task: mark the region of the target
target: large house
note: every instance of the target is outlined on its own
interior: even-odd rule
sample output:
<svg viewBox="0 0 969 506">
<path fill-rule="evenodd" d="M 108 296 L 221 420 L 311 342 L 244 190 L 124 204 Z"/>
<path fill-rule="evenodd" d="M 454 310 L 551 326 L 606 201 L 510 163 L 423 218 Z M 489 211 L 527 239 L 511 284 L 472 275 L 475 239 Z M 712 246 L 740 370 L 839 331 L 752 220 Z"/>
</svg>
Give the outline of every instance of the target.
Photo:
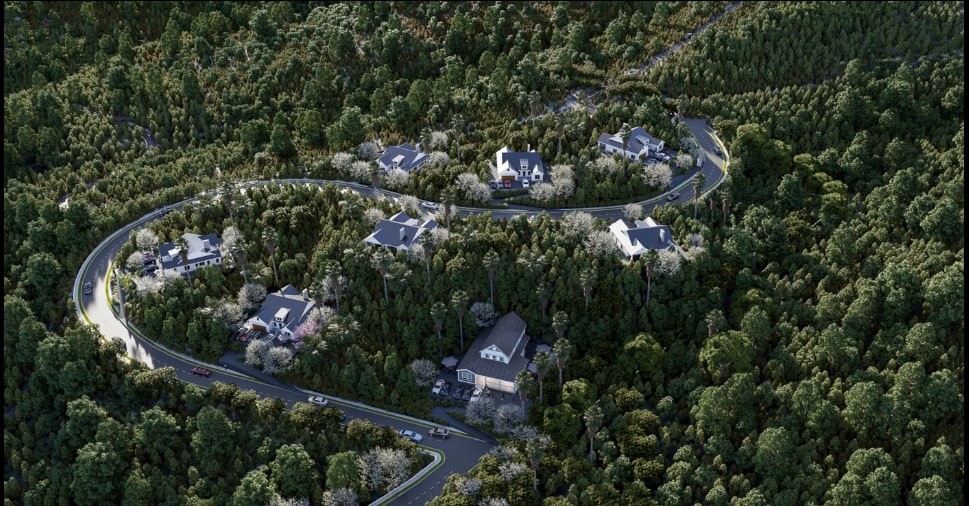
<svg viewBox="0 0 969 506">
<path fill-rule="evenodd" d="M 510 151 L 507 146 L 496 152 L 496 161 L 494 179 L 501 182 L 508 187 L 515 181 L 522 181 L 539 182 L 544 180 L 545 172 L 545 166 L 540 154 L 529 147 L 526 152 Z"/>
<path fill-rule="evenodd" d="M 616 239 L 617 245 L 627 258 L 631 260 L 645 253 L 649 250 L 671 250 L 683 253 L 680 248 L 675 242 L 668 226 L 658 224 L 650 217 L 646 217 L 645 220 L 636 220 L 633 224 L 624 219 L 620 219 L 610 225 L 609 229 Z"/>
<path fill-rule="evenodd" d="M 414 171 L 418 170 L 430 161 L 428 156 L 409 143 L 405 143 L 397 146 L 391 146 L 386 149 L 383 154 L 378 160 L 378 165 L 386 172 L 396 169 L 406 172 Z"/>
<path fill-rule="evenodd" d="M 315 305 L 315 301 L 309 297 L 306 290 L 300 291 L 291 285 L 286 285 L 277 292 L 268 294 L 258 312 L 250 318 L 243 326 L 247 329 L 276 335 L 281 340 L 292 340 L 296 330 L 306 319 L 309 313 Z"/>
<path fill-rule="evenodd" d="M 526 324 L 516 313 L 512 312 L 501 317 L 485 336 L 479 336 L 457 366 L 458 381 L 475 385 L 482 388 L 512 393 L 516 393 L 518 389 L 515 378 L 518 373 L 527 368 L 528 360 L 523 354 L 529 337 L 525 335 Z"/>
<path fill-rule="evenodd" d="M 606 133 L 601 134 L 598 140 L 598 146 L 600 150 L 606 153 L 621 153 L 624 159 L 633 160 L 645 161 L 649 155 L 658 153 L 664 149 L 665 145 L 664 141 L 656 139 L 645 131 L 643 127 L 637 127 L 629 131 L 627 141 L 624 147 L 623 137 L 618 133 L 614 134 Z"/>
<path fill-rule="evenodd" d="M 180 245 L 175 242 L 162 243 L 159 247 L 159 253 L 162 271 L 166 273 L 173 273 L 183 275 L 187 275 L 200 268 L 211 265 L 219 266 L 221 270 L 222 262 L 221 239 L 214 233 L 203 235 L 186 233 L 181 236 L 185 245 Z"/>
<path fill-rule="evenodd" d="M 421 235 L 437 227 L 437 221 L 430 219 L 422 223 L 418 219 L 412 218 L 404 212 L 399 212 L 388 219 L 383 219 L 377 224 L 374 232 L 363 240 L 367 243 L 403 251 L 410 250 L 418 241 Z"/>
</svg>

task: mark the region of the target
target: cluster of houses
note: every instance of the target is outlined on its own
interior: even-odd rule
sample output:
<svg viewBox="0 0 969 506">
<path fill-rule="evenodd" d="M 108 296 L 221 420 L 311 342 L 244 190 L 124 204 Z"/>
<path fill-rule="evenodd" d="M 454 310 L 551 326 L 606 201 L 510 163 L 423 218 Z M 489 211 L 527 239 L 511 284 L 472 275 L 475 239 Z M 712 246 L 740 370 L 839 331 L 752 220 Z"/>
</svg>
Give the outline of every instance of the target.
<svg viewBox="0 0 969 506">
<path fill-rule="evenodd" d="M 546 181 L 548 173 L 546 164 L 543 160 L 540 153 L 528 146 L 525 151 L 513 151 L 506 146 L 495 152 L 495 160 L 492 166 L 492 188 L 511 188 L 517 185 L 527 189 L 532 184 Z M 601 133 L 597 143 L 600 150 L 608 154 L 619 154 L 623 159 L 645 163 L 651 160 L 668 161 L 670 156 L 664 152 L 665 143 L 649 134 L 643 127 L 636 127 L 625 133 Z M 378 160 L 379 167 L 386 172 L 397 170 L 407 172 L 418 171 L 429 162 L 429 157 L 420 150 L 420 146 L 409 143 L 404 143 L 399 145 L 387 147 Z"/>
<path fill-rule="evenodd" d="M 498 319 L 495 325 L 476 339 L 456 367 L 458 381 L 495 391 L 517 393 L 516 375 L 530 366 L 525 351 L 529 338 L 525 333 L 527 323 L 512 311 Z M 316 303 L 305 291 L 287 284 L 277 292 L 268 294 L 260 309 L 245 322 L 244 329 L 272 335 L 283 342 L 295 340 L 297 328 L 304 322 Z M 159 246 L 159 261 L 162 272 L 188 275 L 205 266 L 221 266 L 223 259 L 220 238 L 215 234 L 197 235 L 186 232 L 179 241 L 165 243 Z M 656 223 L 651 217 L 632 221 L 620 219 L 608 226 L 619 249 L 631 261 L 651 250 L 666 250 L 682 252 L 674 240 L 668 226 Z M 421 220 L 400 212 L 387 219 L 380 220 L 372 233 L 364 239 L 364 243 L 405 252 L 410 250 L 427 234 L 439 225 L 434 219 Z M 529 147 L 525 152 L 517 152 L 504 147 L 497 152 L 493 169 L 494 185 L 509 189 L 516 182 L 527 188 L 529 184 L 545 181 L 547 174 L 546 166 L 539 153 Z M 646 161 L 661 154 L 665 143 L 652 137 L 641 126 L 630 130 L 624 141 L 623 135 L 603 133 L 598 140 L 598 147 L 605 153 L 620 154 L 624 159 Z M 428 156 L 413 145 L 407 143 L 387 148 L 377 162 L 384 171 L 401 170 L 406 172 L 420 170 L 428 161 Z"/>
</svg>

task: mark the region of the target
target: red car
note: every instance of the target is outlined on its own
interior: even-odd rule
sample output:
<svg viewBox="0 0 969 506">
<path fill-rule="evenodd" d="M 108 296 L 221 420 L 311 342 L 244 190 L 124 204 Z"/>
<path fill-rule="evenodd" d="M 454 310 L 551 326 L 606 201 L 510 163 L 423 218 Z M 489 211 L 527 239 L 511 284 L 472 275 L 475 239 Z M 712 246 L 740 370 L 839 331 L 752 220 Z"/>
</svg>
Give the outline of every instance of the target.
<svg viewBox="0 0 969 506">
<path fill-rule="evenodd" d="M 206 368 L 200 366 L 192 367 L 191 373 L 200 376 L 205 377 L 209 377 L 212 375 L 212 371 Z"/>
</svg>

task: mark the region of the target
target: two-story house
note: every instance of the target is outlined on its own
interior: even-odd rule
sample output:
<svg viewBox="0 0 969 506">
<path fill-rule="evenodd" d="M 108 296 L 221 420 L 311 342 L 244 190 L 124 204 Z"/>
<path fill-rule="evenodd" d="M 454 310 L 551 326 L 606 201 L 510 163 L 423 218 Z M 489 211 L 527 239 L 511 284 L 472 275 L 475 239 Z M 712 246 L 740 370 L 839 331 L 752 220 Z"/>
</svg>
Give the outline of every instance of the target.
<svg viewBox="0 0 969 506">
<path fill-rule="evenodd" d="M 221 239 L 214 233 L 203 235 L 186 233 L 181 236 L 182 240 L 179 245 L 175 242 L 165 242 L 158 247 L 162 272 L 187 275 L 202 267 L 211 265 L 218 266 L 221 270 L 222 262 Z"/>
<path fill-rule="evenodd" d="M 511 393 L 516 393 L 518 389 L 515 379 L 516 375 L 527 367 L 528 359 L 523 355 L 529 337 L 525 335 L 526 323 L 514 311 L 501 317 L 486 335 L 477 337 L 456 368 L 459 382 L 473 384 L 479 387 Z"/>
</svg>

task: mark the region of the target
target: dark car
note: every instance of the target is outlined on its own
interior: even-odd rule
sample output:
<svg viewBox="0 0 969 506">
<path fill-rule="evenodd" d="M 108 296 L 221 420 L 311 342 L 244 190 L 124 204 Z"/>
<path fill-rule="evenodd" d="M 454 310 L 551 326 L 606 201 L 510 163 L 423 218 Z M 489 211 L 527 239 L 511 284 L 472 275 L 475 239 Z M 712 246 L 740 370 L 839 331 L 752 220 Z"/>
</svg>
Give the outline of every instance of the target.
<svg viewBox="0 0 969 506">
<path fill-rule="evenodd" d="M 714 151 L 717 156 L 721 156 L 723 155 L 722 151 L 719 147 L 715 147 L 714 150 Z"/>
<path fill-rule="evenodd" d="M 200 366 L 192 367 L 191 373 L 200 376 L 205 377 L 209 377 L 212 375 L 212 371 L 206 368 Z"/>
</svg>

